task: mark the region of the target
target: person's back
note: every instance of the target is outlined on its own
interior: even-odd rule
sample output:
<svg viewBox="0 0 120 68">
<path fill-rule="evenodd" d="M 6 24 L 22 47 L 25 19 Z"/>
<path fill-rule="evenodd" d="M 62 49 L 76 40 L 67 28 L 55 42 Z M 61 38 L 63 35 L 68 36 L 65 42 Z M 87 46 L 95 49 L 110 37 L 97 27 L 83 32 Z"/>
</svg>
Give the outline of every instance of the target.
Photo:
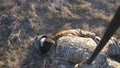
<svg viewBox="0 0 120 68">
<path fill-rule="evenodd" d="M 74 68 L 74 65 L 78 63 L 82 63 L 84 60 L 88 59 L 93 52 L 96 46 L 97 46 L 97 42 L 98 44 L 100 39 L 99 37 L 95 37 L 97 36 L 93 33 L 86 31 L 85 31 L 78 29 L 74 29 L 72 30 L 68 30 L 60 32 L 59 32 L 55 35 L 52 37 L 51 37 L 54 41 L 55 39 L 56 45 L 53 46 L 53 49 L 51 48 L 49 48 L 53 50 L 51 52 L 50 55 L 53 63 L 54 61 L 56 66 L 57 64 L 59 68 L 60 65 L 60 68 L 64 67 L 66 68 L 70 68 L 70 67 Z M 81 64 L 82 68 L 109 68 L 111 67 L 108 62 L 107 60 L 107 56 L 106 52 L 107 54 L 109 50 L 108 51 L 108 47 L 105 47 L 100 53 L 96 59 L 94 64 L 88 67 L 84 66 L 86 65 L 82 65 Z M 118 54 L 120 53 L 119 51 Z M 37 46 L 36 44 L 35 46 Z"/>
</svg>

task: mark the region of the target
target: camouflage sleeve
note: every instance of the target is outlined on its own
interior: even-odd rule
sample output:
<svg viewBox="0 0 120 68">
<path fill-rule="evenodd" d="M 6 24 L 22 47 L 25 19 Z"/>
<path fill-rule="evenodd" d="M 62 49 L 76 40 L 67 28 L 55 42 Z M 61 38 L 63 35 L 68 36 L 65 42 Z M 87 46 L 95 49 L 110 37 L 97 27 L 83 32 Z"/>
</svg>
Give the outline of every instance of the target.
<svg viewBox="0 0 120 68">
<path fill-rule="evenodd" d="M 96 56 L 96 58 L 92 64 L 88 65 L 86 61 L 86 60 L 81 63 L 77 65 L 77 68 L 120 68 L 120 63 L 106 57 L 105 55 L 99 54 L 97 58 Z"/>
<path fill-rule="evenodd" d="M 99 43 L 101 39 L 101 38 L 94 33 L 92 32 L 79 29 L 77 29 L 77 31 L 80 37 L 87 37 L 92 38 L 98 45 Z"/>
<path fill-rule="evenodd" d="M 64 35 L 66 35 L 70 34 L 75 36 L 86 37 L 94 38 L 96 35 L 97 34 L 87 31 L 86 31 L 79 29 L 73 29 L 69 30 L 64 30 L 57 33 L 52 37 L 54 40 L 59 38 L 60 37 Z"/>
<path fill-rule="evenodd" d="M 120 41 L 119 41 L 113 37 L 112 36 L 107 45 L 107 51 L 109 56 L 116 55 L 120 56 Z"/>
<path fill-rule="evenodd" d="M 77 29 L 77 31 L 79 34 L 79 36 L 84 37 L 88 37 L 93 38 L 97 35 L 95 33 L 83 30 L 79 29 Z"/>
</svg>

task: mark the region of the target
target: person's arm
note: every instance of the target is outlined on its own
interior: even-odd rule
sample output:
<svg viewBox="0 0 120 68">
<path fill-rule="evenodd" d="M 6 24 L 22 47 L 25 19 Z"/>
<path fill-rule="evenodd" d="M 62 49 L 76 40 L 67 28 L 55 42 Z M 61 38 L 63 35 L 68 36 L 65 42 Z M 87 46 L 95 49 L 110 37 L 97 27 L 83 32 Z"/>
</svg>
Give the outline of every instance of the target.
<svg viewBox="0 0 120 68">
<path fill-rule="evenodd" d="M 79 32 L 79 36 L 84 37 L 88 37 L 93 38 L 97 35 L 96 34 L 92 32 L 79 29 L 78 32 Z"/>
<path fill-rule="evenodd" d="M 95 34 L 95 33 L 83 30 L 79 29 L 78 33 L 79 31 L 79 36 L 83 37 L 87 37 L 91 38 L 98 44 L 100 42 L 101 38 Z"/>
<path fill-rule="evenodd" d="M 108 43 L 108 46 L 106 46 L 108 50 L 107 49 L 108 53 L 108 56 L 117 55 L 119 55 L 120 58 L 120 40 L 119 42 L 116 38 L 112 37 L 111 38 Z"/>
<path fill-rule="evenodd" d="M 57 33 L 53 36 L 53 39 L 56 39 L 64 35 L 69 34 L 76 36 L 84 37 L 88 37 L 93 38 L 97 35 L 96 34 L 88 31 L 86 31 L 79 29 L 70 29 L 72 30 L 67 30 L 61 31 Z"/>
</svg>

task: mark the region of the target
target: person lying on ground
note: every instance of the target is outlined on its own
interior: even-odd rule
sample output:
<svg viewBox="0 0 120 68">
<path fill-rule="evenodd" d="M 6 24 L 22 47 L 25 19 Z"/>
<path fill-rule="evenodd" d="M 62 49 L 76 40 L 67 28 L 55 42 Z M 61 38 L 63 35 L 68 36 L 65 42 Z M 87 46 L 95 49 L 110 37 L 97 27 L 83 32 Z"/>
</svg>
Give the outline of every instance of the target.
<svg viewBox="0 0 120 68">
<path fill-rule="evenodd" d="M 74 68 L 76 65 L 77 63 L 78 67 L 87 68 L 113 68 L 117 67 L 117 64 L 119 68 L 120 67 L 119 65 L 120 63 L 116 61 L 115 62 L 114 60 L 115 64 L 111 62 L 113 62 L 113 60 L 111 60 L 111 56 L 116 56 L 120 57 L 120 43 L 117 39 L 116 40 L 113 36 L 102 50 L 98 56 L 95 60 L 96 61 L 92 64 L 88 66 L 85 64 L 80 64 L 84 62 L 84 60 L 88 59 L 90 57 L 98 43 L 99 43 L 100 39 L 100 37 L 99 37 L 94 33 L 87 31 L 86 31 L 79 29 L 70 29 L 72 30 L 67 30 L 61 31 L 52 36 L 44 35 L 44 34 L 37 37 L 36 38 L 34 42 L 34 45 L 37 51 L 40 55 L 41 57 L 42 55 L 46 56 L 46 55 L 51 57 L 52 62 L 56 62 L 55 65 L 56 65 L 61 68 L 62 68 L 62 66 L 66 68 Z"/>
</svg>

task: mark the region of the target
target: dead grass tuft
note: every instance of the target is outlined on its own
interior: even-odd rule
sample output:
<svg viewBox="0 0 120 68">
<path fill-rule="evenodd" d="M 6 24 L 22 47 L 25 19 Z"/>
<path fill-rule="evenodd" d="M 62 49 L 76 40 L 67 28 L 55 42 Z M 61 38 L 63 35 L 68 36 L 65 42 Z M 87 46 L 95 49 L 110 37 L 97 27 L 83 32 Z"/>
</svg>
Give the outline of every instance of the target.
<svg viewBox="0 0 120 68">
<path fill-rule="evenodd" d="M 91 8 L 91 3 L 85 2 L 83 2 L 79 4 L 74 4 L 72 7 L 71 5 L 72 9 L 72 10 L 77 11 L 81 11 L 85 10 L 89 11 L 93 8 Z"/>
<path fill-rule="evenodd" d="M 61 29 L 66 30 L 72 29 L 71 24 L 72 23 L 66 23 L 63 27 L 63 28 Z"/>
<path fill-rule="evenodd" d="M 101 26 L 97 27 L 90 28 L 90 31 L 93 32 L 97 35 L 101 37 L 103 36 L 105 29 L 105 27 Z"/>
<path fill-rule="evenodd" d="M 90 27 L 89 28 L 89 24 L 85 23 L 83 23 L 81 28 L 84 30 L 85 30 L 89 31 Z"/>
<path fill-rule="evenodd" d="M 113 16 L 109 16 L 109 17 L 105 15 L 102 13 L 94 13 L 94 17 L 98 19 L 101 19 L 105 21 L 110 22 Z"/>
</svg>

